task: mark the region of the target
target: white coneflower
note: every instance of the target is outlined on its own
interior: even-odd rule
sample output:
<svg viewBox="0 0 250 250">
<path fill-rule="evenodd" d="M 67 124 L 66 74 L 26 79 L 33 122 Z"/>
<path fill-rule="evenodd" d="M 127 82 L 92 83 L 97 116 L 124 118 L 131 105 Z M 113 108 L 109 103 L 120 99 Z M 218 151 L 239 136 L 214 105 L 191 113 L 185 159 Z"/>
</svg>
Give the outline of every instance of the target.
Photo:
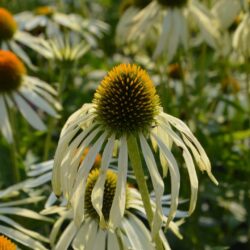
<svg viewBox="0 0 250 250">
<path fill-rule="evenodd" d="M 214 5 L 211 10 L 219 22 L 220 25 L 222 29 L 226 30 L 227 29 L 231 26 L 236 18 L 247 4 L 247 2 L 248 0 L 216 0 Z"/>
<path fill-rule="evenodd" d="M 80 15 L 73 13 L 68 14 L 60 12 L 53 6 L 40 6 L 32 12 L 28 11 L 23 12 L 16 15 L 17 20 L 19 21 L 24 29 L 30 31 L 44 33 L 48 38 L 53 39 L 57 38 L 57 36 L 62 35 L 62 28 L 70 32 L 74 32 L 81 35 L 87 41 L 89 45 L 94 47 L 97 46 L 97 39 L 103 37 L 104 34 L 109 30 L 109 26 L 103 21 L 91 18 L 91 19 L 83 17 Z"/>
<path fill-rule="evenodd" d="M 24 198 L 20 199 L 13 199 L 13 196 L 19 195 L 20 189 L 24 187 L 24 183 L 19 183 L 9 187 L 5 190 L 0 190 L 0 235 L 3 234 L 4 235 L 18 243 L 31 249 L 42 250 L 46 250 L 46 249 L 41 242 L 48 243 L 49 239 L 38 233 L 20 225 L 16 220 L 17 217 L 28 220 L 37 220 L 45 222 L 51 222 L 54 221 L 44 216 L 39 214 L 33 210 L 22 207 L 22 205 L 26 206 L 28 205 L 35 204 L 45 198 L 41 196 Z M 13 248 L 1 248 L 1 239 L 1 235 L 0 238 L 0 250 L 11 249 Z M 5 200 L 8 199 L 8 201 Z"/>
<path fill-rule="evenodd" d="M 128 167 L 128 152 L 130 156 L 130 160 L 135 160 L 131 154 L 136 153 L 132 146 L 139 140 L 140 149 L 149 171 L 156 196 L 156 208 L 152 226 L 153 234 L 157 233 L 162 223 L 162 213 L 161 200 L 164 190 L 163 180 L 169 168 L 171 179 L 171 206 L 167 226 L 173 218 L 177 209 L 180 184 L 180 175 L 178 165 L 171 151 L 171 140 L 183 150 L 183 154 L 189 175 L 191 188 L 191 198 L 189 211 L 190 215 L 195 207 L 197 197 L 198 181 L 194 165 L 193 158 L 202 171 L 206 171 L 212 180 L 217 183 L 211 172 L 211 166 L 208 158 L 203 148 L 187 126 L 181 120 L 163 112 L 154 85 L 146 72 L 136 65 L 122 64 L 113 68 L 103 80 L 96 91 L 93 103 L 85 104 L 68 119 L 62 130 L 58 146 L 56 151 L 52 179 L 53 190 L 57 196 L 63 193 L 73 206 L 76 222 L 81 223 L 84 218 L 84 201 L 87 177 L 98 153 L 102 150 L 101 174 L 93 190 L 96 197 L 94 201 L 95 207 L 100 207 L 103 199 L 103 187 L 107 168 L 111 160 L 112 155 L 115 149 L 119 148 L 118 163 L 118 181 L 114 200 L 111 208 L 112 212 L 110 218 L 111 224 L 115 227 L 124 213 L 124 208 L 127 171 Z M 159 174 L 152 148 L 159 148 L 163 177 Z M 83 162 L 81 162 L 81 156 L 86 147 L 91 147 Z M 144 177 L 136 175 L 137 181 Z M 140 169 L 133 166 L 134 171 Z"/>
<path fill-rule="evenodd" d="M 168 62 L 172 60 L 180 44 L 186 49 L 188 48 L 189 31 L 188 26 L 191 25 L 196 24 L 200 31 L 202 39 L 211 47 L 216 48 L 219 37 L 218 26 L 214 17 L 204 5 L 196 0 L 154 0 L 131 19 L 127 21 L 126 26 L 130 26 L 130 28 L 126 27 L 124 31 L 120 31 L 119 34 L 124 36 L 127 41 L 147 40 L 147 34 L 150 34 L 155 28 L 160 31 L 160 35 L 157 41 L 157 45 L 153 57 L 156 58 L 160 56 L 165 51 L 167 55 Z M 156 23 L 162 22 L 162 25 L 156 27 Z"/>
<path fill-rule="evenodd" d="M 0 8 L 0 49 L 7 50 L 11 50 L 21 58 L 23 62 L 29 66 L 30 68 L 35 69 L 35 67 L 32 63 L 27 53 L 22 48 L 23 45 L 35 51 L 44 57 L 48 57 L 51 53 L 42 45 L 47 42 L 39 37 L 35 37 L 24 31 L 21 31 L 18 27 L 18 25 L 13 16 L 8 10 L 4 8 Z"/>
<path fill-rule="evenodd" d="M 40 109 L 53 116 L 57 116 L 56 110 L 52 107 L 60 108 L 59 103 L 55 99 L 56 91 L 46 83 L 34 77 L 27 76 L 25 67 L 21 61 L 12 52 L 0 50 L 0 128 L 3 134 L 9 143 L 13 141 L 11 128 L 9 120 L 8 109 L 10 108 L 16 107 L 33 127 L 39 130 L 44 130 L 47 128 L 33 107 Z"/>
<path fill-rule="evenodd" d="M 112 208 L 112 202 L 115 196 L 116 188 L 118 177 L 115 173 L 110 170 L 107 171 L 104 181 L 102 207 L 96 207 L 94 201 L 96 196 L 95 191 L 95 185 L 100 174 L 100 170 L 94 168 L 88 176 L 84 201 L 85 205 L 83 203 L 85 216 L 83 221 L 78 228 L 73 219 L 74 215 L 72 210 L 62 212 L 61 208 L 59 206 L 58 210 L 61 216 L 57 221 L 51 233 L 51 244 L 53 246 L 62 223 L 67 219 L 71 219 L 71 221 L 62 233 L 58 241 L 55 246 L 55 250 L 61 250 L 68 249 L 70 246 L 78 250 L 83 249 L 110 250 L 141 249 L 150 250 L 155 249 L 152 240 L 149 229 L 144 224 L 139 217 L 140 216 L 145 217 L 145 212 L 140 194 L 136 189 L 126 185 L 124 195 L 125 199 L 125 203 L 123 204 L 124 214 L 120 219 L 118 224 L 115 230 L 112 230 L 109 225 L 112 214 L 115 214 L 117 209 L 118 211 L 120 206 L 118 203 L 114 211 Z M 176 223 L 171 222 L 170 229 L 179 237 L 181 237 Z M 170 249 L 167 241 L 162 231 L 161 232 L 161 241 L 165 249 Z M 57 211 L 56 207 L 52 207 L 47 210 L 47 214 L 50 210 L 53 212 Z M 152 206 L 156 205 L 151 200 Z M 163 218 L 166 222 L 166 217 Z"/>
</svg>

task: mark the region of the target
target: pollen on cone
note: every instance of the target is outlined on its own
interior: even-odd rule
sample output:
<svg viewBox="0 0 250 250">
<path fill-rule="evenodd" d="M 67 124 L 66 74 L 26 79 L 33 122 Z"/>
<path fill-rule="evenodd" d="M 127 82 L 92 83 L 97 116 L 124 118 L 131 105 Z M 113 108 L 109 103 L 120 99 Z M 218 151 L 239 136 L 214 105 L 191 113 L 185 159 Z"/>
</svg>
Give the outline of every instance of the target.
<svg viewBox="0 0 250 250">
<path fill-rule="evenodd" d="M 0 235 L 0 250 L 16 250 L 16 245 L 9 240 L 9 239 L 2 235 Z"/>
<path fill-rule="evenodd" d="M 9 11 L 3 8 L 0 8 L 0 41 L 4 40 L 8 40 L 11 39 L 16 31 L 17 28 L 17 24 L 12 15 Z"/>
<path fill-rule="evenodd" d="M 3 92 L 7 92 L 15 90 L 20 86 L 22 82 L 22 78 L 25 74 L 26 73 L 26 69 L 22 62 L 18 59 L 16 55 L 9 51 L 0 50 L 0 93 Z"/>
<path fill-rule="evenodd" d="M 113 68 L 102 81 L 96 91 L 93 102 L 96 104 L 97 116 L 99 121 L 108 129 L 112 132 L 119 134 L 124 134 L 142 131 L 147 131 L 152 125 L 154 121 L 155 115 L 157 115 L 159 111 L 159 99 L 154 85 L 147 73 L 137 65 L 122 64 Z"/>
</svg>

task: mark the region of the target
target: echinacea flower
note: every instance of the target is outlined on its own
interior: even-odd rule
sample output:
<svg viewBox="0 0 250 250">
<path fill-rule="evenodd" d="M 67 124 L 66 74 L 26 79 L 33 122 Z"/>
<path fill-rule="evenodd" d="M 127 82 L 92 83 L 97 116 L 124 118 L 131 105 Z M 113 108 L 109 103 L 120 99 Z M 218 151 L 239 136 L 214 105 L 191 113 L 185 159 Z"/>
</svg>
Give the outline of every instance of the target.
<svg viewBox="0 0 250 250">
<path fill-rule="evenodd" d="M 24 198 L 20 199 L 12 199 L 20 194 L 20 189 L 24 187 L 24 183 L 19 183 L 9 187 L 5 190 L 0 190 L 0 235 L 2 234 L 10 238 L 16 242 L 33 250 L 47 250 L 40 242 L 48 243 L 49 239 L 40 234 L 23 226 L 16 221 L 17 217 L 28 220 L 36 220 L 46 222 L 50 222 L 54 221 L 30 209 L 24 208 L 23 209 L 22 205 L 28 205 L 35 204 L 40 201 L 44 199 L 44 197 L 40 196 Z M 1 248 L 1 237 L 0 239 L 0 249 L 6 250 L 5 248 Z"/>
<path fill-rule="evenodd" d="M 0 250 L 15 250 L 17 249 L 16 245 L 12 242 L 6 237 L 2 235 L 0 235 Z"/>
<path fill-rule="evenodd" d="M 180 184 L 180 175 L 178 165 L 171 151 L 172 142 L 182 149 L 183 155 L 190 179 L 191 193 L 189 215 L 193 212 L 196 204 L 198 185 L 198 180 L 193 160 L 193 157 L 201 171 L 206 171 L 211 179 L 217 184 L 216 180 L 212 174 L 210 162 L 203 148 L 187 126 L 180 120 L 162 111 L 159 99 L 152 81 L 146 72 L 136 65 L 122 64 L 113 68 L 103 80 L 97 89 L 92 103 L 84 105 L 69 117 L 62 130 L 55 156 L 52 179 L 52 185 L 55 193 L 58 197 L 63 193 L 66 198 L 72 205 L 77 223 L 81 223 L 84 219 L 84 202 L 88 176 L 97 154 L 101 151 L 102 159 L 100 170 L 101 174 L 95 185 L 93 193 L 95 198 L 93 202 L 95 208 L 101 207 L 103 196 L 103 188 L 106 172 L 114 152 L 118 152 L 118 177 L 116 190 L 111 209 L 111 227 L 115 228 L 124 214 L 126 183 L 128 164 L 128 143 L 131 137 L 139 141 L 139 147 L 150 174 L 156 198 L 156 208 L 152 227 L 155 235 L 161 226 L 163 216 L 162 211 L 161 200 L 164 190 L 164 184 L 163 180 L 169 168 L 171 179 L 171 205 L 167 225 L 172 221 L 177 209 Z M 163 177 L 159 173 L 152 148 L 159 150 Z M 81 164 L 80 160 L 82 153 L 87 146 L 91 148 Z"/>
<path fill-rule="evenodd" d="M 144 224 L 140 217 L 145 217 L 145 213 L 140 194 L 137 190 L 127 184 L 124 193 L 125 203 L 123 204 L 124 214 L 118 224 L 116 230 L 111 230 L 110 225 L 111 221 L 116 215 L 116 212 L 119 208 L 117 203 L 117 207 L 112 207 L 112 202 L 115 196 L 117 182 L 118 178 L 117 174 L 110 170 L 107 171 L 104 181 L 102 207 L 96 207 L 94 202 L 96 195 L 94 188 L 100 174 L 100 169 L 93 169 L 89 175 L 87 181 L 84 203 L 84 209 L 85 217 L 79 227 L 76 225 L 74 215 L 72 210 L 62 210 L 62 207 L 52 207 L 42 213 L 48 215 L 50 209 L 53 213 L 58 211 L 61 215 L 55 223 L 54 227 L 51 232 L 50 237 L 52 246 L 54 245 L 60 228 L 67 218 L 71 220 L 62 233 L 54 248 L 56 250 L 63 250 L 71 247 L 78 250 L 83 249 L 113 250 L 137 249 L 150 250 L 155 249 L 152 240 L 149 229 Z M 172 222 L 171 221 L 170 228 L 178 237 L 181 237 L 176 223 Z M 161 230 L 161 239 L 164 249 L 170 249 L 167 240 Z M 154 201 L 151 201 L 153 206 L 155 207 Z M 163 218 L 166 222 L 166 217 Z"/>
<path fill-rule="evenodd" d="M 24 29 L 31 32 L 36 32 L 37 29 L 40 33 L 44 33 L 45 36 L 50 39 L 54 39 L 58 37 L 56 36 L 62 35 L 62 28 L 67 32 L 73 32 L 80 35 L 91 47 L 97 47 L 97 39 L 102 37 L 107 32 L 109 28 L 107 24 L 103 21 L 92 18 L 87 18 L 75 13 L 66 14 L 59 11 L 53 6 L 41 6 L 37 8 L 32 12 L 28 11 L 18 14 L 17 17 L 18 21 L 21 22 Z"/>
<path fill-rule="evenodd" d="M 0 49 L 7 50 L 11 50 L 20 57 L 25 64 L 27 64 L 30 68 L 35 69 L 35 67 L 32 63 L 27 53 L 23 49 L 23 45 L 35 51 L 39 54 L 45 57 L 48 56 L 48 51 L 43 47 L 42 43 L 47 43 L 43 39 L 39 37 L 35 37 L 24 31 L 19 30 L 18 25 L 13 16 L 8 10 L 4 8 L 0 8 Z"/>
<path fill-rule="evenodd" d="M 59 103 L 55 100 L 56 91 L 46 83 L 37 78 L 26 75 L 26 69 L 24 65 L 16 56 L 16 55 L 9 51 L 0 50 L 0 127 L 2 134 L 10 144 L 13 140 L 8 111 L 15 107 L 19 110 L 28 122 L 35 128 L 39 130 L 44 130 L 47 128 L 35 110 L 34 107 L 39 109 L 53 116 L 58 115 L 54 108 L 55 106 L 58 110 L 60 107 Z"/>
<path fill-rule="evenodd" d="M 221 28 L 225 30 L 229 28 L 233 23 L 236 18 L 247 4 L 247 1 L 249 0 L 220 0 L 216 0 L 214 5 L 211 10 L 212 12 L 219 22 Z"/>
<path fill-rule="evenodd" d="M 167 60 L 171 61 L 175 55 L 180 44 L 187 50 L 189 43 L 189 27 L 192 28 L 194 24 L 197 26 L 200 32 L 200 38 L 213 48 L 217 48 L 217 43 L 220 36 L 217 23 L 214 17 L 210 12 L 203 4 L 196 0 L 154 0 L 138 13 L 135 15 L 128 15 L 129 20 L 123 21 L 125 25 L 120 25 L 120 30 L 118 30 L 118 35 L 123 37 L 128 42 L 138 41 L 142 40 L 147 42 L 148 37 L 154 30 L 158 30 L 158 38 L 156 38 L 157 44 L 154 52 L 153 57 L 157 58 L 166 52 Z"/>
</svg>

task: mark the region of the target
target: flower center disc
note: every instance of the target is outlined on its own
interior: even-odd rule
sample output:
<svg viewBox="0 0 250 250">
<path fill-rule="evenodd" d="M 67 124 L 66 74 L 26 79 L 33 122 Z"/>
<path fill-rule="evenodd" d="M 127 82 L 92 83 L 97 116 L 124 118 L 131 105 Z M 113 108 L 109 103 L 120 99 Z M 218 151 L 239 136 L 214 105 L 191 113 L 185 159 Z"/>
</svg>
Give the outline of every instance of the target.
<svg viewBox="0 0 250 250">
<path fill-rule="evenodd" d="M 136 65 L 122 64 L 121 65 L 114 67 L 103 80 L 97 89 L 93 101 L 96 105 L 97 119 L 111 132 L 119 135 L 142 131 L 147 131 L 155 120 L 155 116 L 159 111 L 159 99 L 154 86 L 151 80 L 146 72 Z"/>
<path fill-rule="evenodd" d="M 0 41 L 4 40 L 8 40 L 12 38 L 17 28 L 17 26 L 16 22 L 13 17 L 11 13 L 5 9 L 4 8 L 0 8 Z"/>
<path fill-rule="evenodd" d="M 10 241 L 10 240 L 5 237 L 6 236 L 1 235 L 0 238 L 0 250 L 16 250 L 16 245 Z"/>
<path fill-rule="evenodd" d="M 26 72 L 25 66 L 23 64 L 12 52 L 0 50 L 0 93 L 3 92 L 9 92 L 18 89 L 22 82 L 22 78 L 23 76 Z"/>
<path fill-rule="evenodd" d="M 185 6 L 187 4 L 188 0 L 157 0 L 159 4 L 160 4 L 167 7 L 172 8 L 176 7 L 179 8 Z"/>
<path fill-rule="evenodd" d="M 104 217 L 107 222 L 109 218 L 109 215 L 112 204 L 114 198 L 117 181 L 117 175 L 111 171 L 109 169 L 107 172 L 106 179 L 104 187 L 103 202 L 102 212 Z M 96 211 L 92 204 L 91 199 L 91 195 L 96 182 L 99 176 L 99 170 L 97 169 L 93 169 L 89 175 L 87 182 L 85 197 L 85 209 L 86 213 L 92 217 L 92 218 L 99 219 L 99 216 Z"/>
</svg>

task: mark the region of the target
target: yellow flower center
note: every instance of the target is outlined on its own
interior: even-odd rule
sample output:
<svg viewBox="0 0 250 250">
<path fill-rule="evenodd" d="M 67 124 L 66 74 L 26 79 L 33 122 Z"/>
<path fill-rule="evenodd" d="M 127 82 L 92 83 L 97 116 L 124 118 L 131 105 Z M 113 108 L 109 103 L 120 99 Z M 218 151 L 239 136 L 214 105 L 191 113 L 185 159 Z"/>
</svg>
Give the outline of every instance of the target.
<svg viewBox="0 0 250 250">
<path fill-rule="evenodd" d="M 179 8 L 180 8 L 186 5 L 188 1 L 189 0 L 157 0 L 159 4 L 160 4 L 167 7 L 172 8 L 176 7 Z"/>
<path fill-rule="evenodd" d="M 0 250 L 16 250 L 16 245 L 9 240 L 9 239 L 2 235 L 0 235 Z"/>
<path fill-rule="evenodd" d="M 102 81 L 96 91 L 93 102 L 96 106 L 97 120 L 109 131 L 118 135 L 126 134 L 143 131 L 147 131 L 155 121 L 155 117 L 159 112 L 160 103 L 159 102 L 159 98 L 157 94 L 153 83 L 146 72 L 136 65 L 122 64 L 113 68 Z"/>
<path fill-rule="evenodd" d="M 22 78 L 26 72 L 26 69 L 22 62 L 16 57 L 16 55 L 9 51 L 6 51 L 0 50 L 0 93 L 3 92 L 8 92 L 13 91 L 19 88 L 22 82 Z"/>
<path fill-rule="evenodd" d="M 8 40 L 11 39 L 16 31 L 17 27 L 16 21 L 14 19 L 11 13 L 5 9 L 4 8 L 0 8 L 0 42 L 4 40 Z"/>
<path fill-rule="evenodd" d="M 106 179 L 104 187 L 103 202 L 102 212 L 105 219 L 107 221 L 109 220 L 110 208 L 111 210 L 112 203 L 114 198 L 117 181 L 117 175 L 113 172 L 110 170 L 107 171 Z M 90 172 L 87 182 L 85 194 L 85 212 L 90 216 L 95 219 L 99 220 L 99 216 L 96 211 L 92 204 L 91 199 L 91 195 L 96 182 L 99 176 L 99 169 L 95 169 Z"/>
</svg>

